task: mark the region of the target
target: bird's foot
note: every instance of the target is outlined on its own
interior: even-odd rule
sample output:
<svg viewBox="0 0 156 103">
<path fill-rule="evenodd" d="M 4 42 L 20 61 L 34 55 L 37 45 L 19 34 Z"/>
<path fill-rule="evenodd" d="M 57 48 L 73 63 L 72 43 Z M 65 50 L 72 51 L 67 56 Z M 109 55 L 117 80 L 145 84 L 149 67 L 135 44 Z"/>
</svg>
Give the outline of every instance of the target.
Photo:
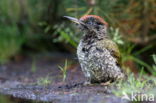
<svg viewBox="0 0 156 103">
<path fill-rule="evenodd" d="M 86 81 L 85 83 L 84 81 L 84 86 L 89 86 L 93 85 L 93 83 L 92 85 L 90 81 Z"/>
</svg>

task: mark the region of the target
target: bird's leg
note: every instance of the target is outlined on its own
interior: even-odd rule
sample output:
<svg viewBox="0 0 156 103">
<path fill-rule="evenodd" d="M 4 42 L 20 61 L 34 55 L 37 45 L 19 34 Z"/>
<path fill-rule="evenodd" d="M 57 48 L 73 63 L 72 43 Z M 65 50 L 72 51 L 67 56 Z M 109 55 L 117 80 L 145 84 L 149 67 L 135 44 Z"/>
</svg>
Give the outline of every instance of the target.
<svg viewBox="0 0 156 103">
<path fill-rule="evenodd" d="M 84 85 L 92 85 L 91 82 L 91 80 L 88 76 L 87 79 L 84 83 Z"/>
<path fill-rule="evenodd" d="M 100 83 L 100 85 L 107 86 L 111 84 L 111 83 L 110 79 L 109 81 L 102 83 Z"/>
</svg>

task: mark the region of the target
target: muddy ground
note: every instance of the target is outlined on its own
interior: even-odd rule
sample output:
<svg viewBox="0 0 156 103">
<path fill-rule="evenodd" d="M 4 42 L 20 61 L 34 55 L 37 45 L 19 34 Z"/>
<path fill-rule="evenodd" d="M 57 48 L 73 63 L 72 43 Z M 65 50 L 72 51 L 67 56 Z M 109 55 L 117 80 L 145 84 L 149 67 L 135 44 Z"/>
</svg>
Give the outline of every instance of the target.
<svg viewBox="0 0 156 103">
<path fill-rule="evenodd" d="M 63 103 L 129 103 L 129 101 L 125 100 L 123 100 L 119 97 L 114 96 L 111 92 L 111 91 L 110 87 L 98 85 L 86 86 L 83 85 L 85 79 L 78 64 L 74 64 L 70 66 L 69 67 L 67 73 L 67 77 L 65 82 L 62 81 L 62 73 L 58 67 L 58 65 L 64 65 L 64 61 L 67 57 L 69 61 L 73 61 L 77 63 L 76 57 L 62 54 L 53 54 L 55 55 L 41 56 L 37 56 L 33 59 L 29 57 L 23 58 L 19 60 L 9 62 L 8 64 L 2 65 L 0 67 L 0 91 L 1 95 L 3 95 L 7 96 L 10 100 L 15 102 L 18 103 L 27 103 L 35 101 L 42 102 Z M 46 77 L 50 83 L 46 84 L 47 83 L 43 82 Z"/>
</svg>

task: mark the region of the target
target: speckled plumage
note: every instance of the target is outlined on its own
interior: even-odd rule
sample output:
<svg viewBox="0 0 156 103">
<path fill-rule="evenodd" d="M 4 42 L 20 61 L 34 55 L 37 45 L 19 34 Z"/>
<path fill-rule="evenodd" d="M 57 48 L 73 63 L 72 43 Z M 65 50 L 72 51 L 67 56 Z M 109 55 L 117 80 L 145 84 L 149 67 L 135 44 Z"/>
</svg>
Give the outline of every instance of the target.
<svg viewBox="0 0 156 103">
<path fill-rule="evenodd" d="M 101 17 L 93 15 L 88 15 L 80 18 L 76 23 L 78 23 L 79 28 L 84 32 L 84 34 L 80 41 L 80 42 L 77 48 L 77 55 L 83 72 L 85 76 L 88 80 L 88 82 L 93 83 L 100 83 L 110 81 L 112 82 L 117 80 L 119 79 L 123 79 L 125 75 L 124 74 L 121 69 L 119 61 L 120 57 L 120 53 L 118 49 L 118 46 L 110 39 L 108 34 L 107 33 L 107 24 Z"/>
<path fill-rule="evenodd" d="M 118 79 L 122 79 L 124 76 L 121 69 L 118 65 L 117 63 L 117 59 L 114 57 L 113 56 L 111 52 L 113 52 L 109 50 L 103 45 L 101 45 L 101 42 L 104 42 L 104 40 L 102 40 L 95 42 L 91 44 L 90 44 L 89 48 L 88 48 L 85 43 L 81 40 L 77 49 L 77 53 L 80 64 L 83 72 L 85 76 L 90 81 L 88 82 L 94 83 L 98 83 L 110 81 L 114 81 Z M 88 49 L 89 50 L 84 51 L 83 49 L 87 47 Z"/>
</svg>

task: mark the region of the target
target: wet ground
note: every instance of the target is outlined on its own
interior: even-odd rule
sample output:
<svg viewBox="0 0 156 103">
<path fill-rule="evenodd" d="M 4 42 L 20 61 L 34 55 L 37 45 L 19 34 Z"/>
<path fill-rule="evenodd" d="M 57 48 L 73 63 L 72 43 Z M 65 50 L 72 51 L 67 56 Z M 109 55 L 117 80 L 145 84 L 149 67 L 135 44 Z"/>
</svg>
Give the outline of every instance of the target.
<svg viewBox="0 0 156 103">
<path fill-rule="evenodd" d="M 74 56 L 70 56 L 70 59 L 68 55 L 64 55 L 57 54 L 54 56 L 38 56 L 34 58 L 36 59 L 27 58 L 17 61 L 13 61 L 7 64 L 3 65 L 0 66 L 0 94 L 9 97 L 11 101 L 16 101 L 16 103 L 31 102 L 33 102 L 31 100 L 42 102 L 63 103 L 127 103 L 129 102 L 113 95 L 111 91 L 110 87 L 98 85 L 94 85 L 88 86 L 83 85 L 85 79 L 78 64 L 73 64 L 68 67 L 66 80 L 63 83 L 62 78 L 62 73 L 58 67 L 58 65 L 64 65 L 64 61 L 67 57 L 69 61 L 77 62 L 77 61 Z"/>
</svg>

